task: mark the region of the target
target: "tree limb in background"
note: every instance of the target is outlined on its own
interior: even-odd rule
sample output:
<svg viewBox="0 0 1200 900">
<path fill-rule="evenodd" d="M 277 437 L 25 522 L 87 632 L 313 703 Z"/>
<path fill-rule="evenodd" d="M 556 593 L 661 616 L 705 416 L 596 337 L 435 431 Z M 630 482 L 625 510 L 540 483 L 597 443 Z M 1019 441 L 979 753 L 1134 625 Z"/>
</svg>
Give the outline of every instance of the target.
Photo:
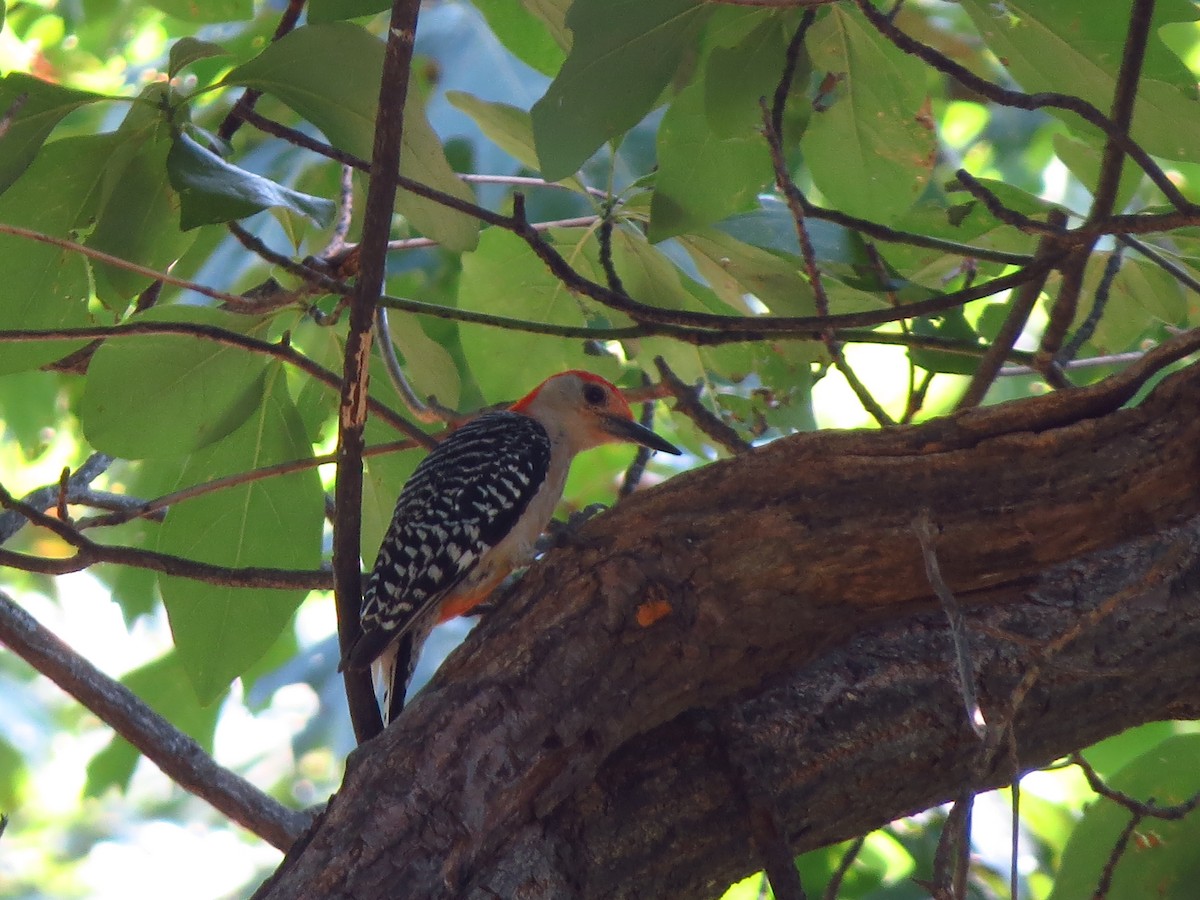
<svg viewBox="0 0 1200 900">
<path fill-rule="evenodd" d="M 286 808 L 241 777 L 216 763 L 192 738 L 178 730 L 123 685 L 104 674 L 54 636 L 0 590 L 0 640 L 35 669 L 68 693 L 136 748 L 181 787 L 212 805 L 216 810 L 280 850 L 286 851 L 310 823 L 310 815 Z"/>
</svg>

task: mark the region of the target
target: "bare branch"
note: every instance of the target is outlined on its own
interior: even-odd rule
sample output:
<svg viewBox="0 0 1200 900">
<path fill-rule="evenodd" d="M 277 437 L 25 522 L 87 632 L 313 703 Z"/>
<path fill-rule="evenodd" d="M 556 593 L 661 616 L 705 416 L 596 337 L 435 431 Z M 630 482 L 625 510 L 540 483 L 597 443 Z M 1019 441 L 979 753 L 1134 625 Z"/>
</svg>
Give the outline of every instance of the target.
<svg viewBox="0 0 1200 900">
<path fill-rule="evenodd" d="M 146 569 L 203 582 L 231 587 L 251 587 L 296 590 L 329 590 L 333 583 L 328 572 L 278 569 L 263 567 L 223 567 L 149 550 L 103 545 L 90 540 L 75 528 L 16 499 L 0 485 L 0 506 L 19 513 L 35 525 L 47 528 L 78 551 L 71 557 L 51 559 L 0 549 L 0 565 L 42 574 L 58 575 L 79 571 L 101 562 L 115 563 Z"/>
<path fill-rule="evenodd" d="M 286 808 L 235 773 L 218 765 L 192 738 L 178 730 L 123 685 L 104 674 L 56 638 L 6 594 L 0 590 L 0 641 L 101 719 L 181 787 L 211 804 L 216 810 L 280 850 L 286 851 L 310 824 L 310 815 Z"/>
<path fill-rule="evenodd" d="M 368 411 L 367 403 L 373 312 L 384 286 L 387 247 L 397 186 L 403 126 L 413 48 L 420 4 L 419 0 L 394 0 L 386 41 L 375 127 L 375 136 L 359 254 L 359 275 L 350 305 L 338 423 L 337 466 L 333 558 L 340 651 L 345 654 L 360 636 L 361 575 L 360 554 L 363 437 Z M 356 737 L 361 743 L 379 733 L 383 727 L 368 671 L 345 671 L 346 690 Z"/>
</svg>

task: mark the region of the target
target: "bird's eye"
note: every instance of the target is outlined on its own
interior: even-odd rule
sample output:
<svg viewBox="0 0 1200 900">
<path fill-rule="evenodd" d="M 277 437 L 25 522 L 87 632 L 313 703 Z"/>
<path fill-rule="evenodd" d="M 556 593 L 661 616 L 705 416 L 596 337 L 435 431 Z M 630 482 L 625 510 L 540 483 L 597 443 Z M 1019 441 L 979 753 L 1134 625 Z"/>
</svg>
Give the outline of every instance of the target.
<svg viewBox="0 0 1200 900">
<path fill-rule="evenodd" d="M 602 406 L 606 404 L 607 398 L 607 392 L 600 385 L 589 383 L 584 385 L 583 390 L 583 395 L 586 402 L 592 406 Z"/>
</svg>

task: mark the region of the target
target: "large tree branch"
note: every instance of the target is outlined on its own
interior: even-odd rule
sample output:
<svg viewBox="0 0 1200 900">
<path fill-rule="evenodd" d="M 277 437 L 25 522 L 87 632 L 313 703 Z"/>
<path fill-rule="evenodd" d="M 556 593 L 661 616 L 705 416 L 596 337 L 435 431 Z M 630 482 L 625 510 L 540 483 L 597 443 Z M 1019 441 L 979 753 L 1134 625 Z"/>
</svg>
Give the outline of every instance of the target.
<svg viewBox="0 0 1200 900">
<path fill-rule="evenodd" d="M 1200 420 L 1194 409 L 1200 367 L 1172 377 L 1138 408 L 1121 409 L 1135 383 L 1126 381 L 970 411 L 920 427 L 798 436 L 698 470 L 629 499 L 584 530 L 585 545 L 558 552 L 531 570 L 506 608 L 485 622 L 390 729 L 352 756 L 343 789 L 260 896 L 372 897 L 403 883 L 409 897 L 468 896 L 520 880 L 522 896 L 621 896 L 630 893 L 637 852 L 685 878 L 655 850 L 674 835 L 660 804 L 609 821 L 613 808 L 637 810 L 640 792 L 678 790 L 701 845 L 729 850 L 687 858 L 687 883 L 659 882 L 664 896 L 700 883 L 715 891 L 723 879 L 760 865 L 707 800 L 692 800 L 666 761 L 693 752 L 710 780 L 725 778 L 690 711 L 749 701 L 775 713 L 744 709 L 748 722 L 794 722 L 791 759 L 780 757 L 779 800 L 797 849 L 846 836 L 894 816 L 1012 776 L 1006 752 L 983 751 L 962 713 L 945 626 L 927 581 L 913 519 L 922 511 L 941 530 L 936 547 L 944 578 L 962 604 L 998 635 L 976 650 L 981 702 L 991 723 L 1015 713 L 1015 748 L 1022 765 L 1033 765 L 1138 721 L 1192 712 L 1197 706 L 1196 615 L 1162 599 L 1164 590 L 1190 591 L 1195 554 L 1189 535 L 1138 556 L 1128 542 L 1175 527 L 1200 511 L 1192 485 L 1200 458 Z M 1078 640 L 1045 645 L 1099 604 L 1104 609 L 1078 626 Z M 1042 674 L 1021 687 L 1021 675 L 1034 667 Z M 522 869 L 536 852 L 544 867 Z"/>
</svg>

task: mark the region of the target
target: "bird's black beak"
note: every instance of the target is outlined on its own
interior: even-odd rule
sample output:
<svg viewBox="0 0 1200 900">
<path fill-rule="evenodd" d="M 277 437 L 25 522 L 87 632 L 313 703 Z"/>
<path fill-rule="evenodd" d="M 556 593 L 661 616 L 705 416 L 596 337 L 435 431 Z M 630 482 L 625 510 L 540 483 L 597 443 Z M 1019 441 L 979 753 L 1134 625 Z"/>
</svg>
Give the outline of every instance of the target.
<svg viewBox="0 0 1200 900">
<path fill-rule="evenodd" d="M 636 443 L 655 450 L 675 455 L 682 455 L 680 450 L 648 428 L 633 420 L 614 415 L 601 415 L 603 429 L 619 440 Z"/>
</svg>

